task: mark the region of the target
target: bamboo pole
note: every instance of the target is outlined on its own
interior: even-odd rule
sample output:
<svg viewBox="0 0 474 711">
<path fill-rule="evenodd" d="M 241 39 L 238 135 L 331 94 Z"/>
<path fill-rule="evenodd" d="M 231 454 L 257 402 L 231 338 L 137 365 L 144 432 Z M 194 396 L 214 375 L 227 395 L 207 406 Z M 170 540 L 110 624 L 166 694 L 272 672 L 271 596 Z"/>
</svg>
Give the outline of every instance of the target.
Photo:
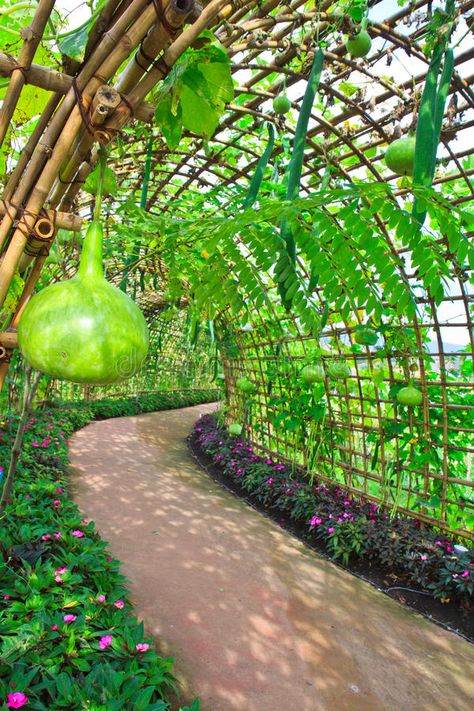
<svg viewBox="0 0 474 711">
<path fill-rule="evenodd" d="M 84 54 L 85 61 L 87 61 L 89 57 L 96 47 L 102 36 L 108 29 L 111 23 L 114 19 L 118 19 L 118 13 L 124 10 L 128 0 L 108 0 L 100 12 L 96 22 L 94 24 L 89 33 L 88 39 Z"/>
<path fill-rule="evenodd" d="M 104 83 L 97 91 L 91 104 L 89 115 L 89 126 L 82 126 L 77 137 L 76 146 L 69 159 L 62 168 L 49 197 L 50 204 L 58 205 L 60 200 L 67 190 L 78 169 L 87 158 L 94 142 L 98 137 L 99 132 L 97 127 L 102 125 L 107 117 L 118 107 L 121 102 L 120 94 L 114 89 Z"/>
<path fill-rule="evenodd" d="M 91 171 L 97 163 L 98 157 L 98 153 L 96 149 L 93 149 L 91 156 L 88 161 L 82 164 L 74 177 L 74 181 L 68 186 L 68 189 L 62 199 L 61 205 L 62 209 L 67 211 L 73 204 L 75 198 Z"/>
<path fill-rule="evenodd" d="M 32 64 L 29 70 L 25 72 L 27 83 L 42 89 L 55 92 L 61 95 L 67 94 L 71 87 L 74 79 L 71 75 L 60 72 L 52 68 Z M 135 116 L 139 121 L 149 122 L 153 120 L 155 106 L 149 103 L 144 102 L 136 107 Z M 16 64 L 16 60 L 12 57 L 4 53 L 0 52 L 0 76 L 9 77 Z"/>
<path fill-rule="evenodd" d="M 59 228 L 71 231 L 78 232 L 82 229 L 84 218 L 78 214 L 63 212 L 52 210 L 45 210 L 45 216 L 54 224 Z M 0 216 L 5 215 L 10 210 L 16 209 L 9 203 L 3 200 L 0 200 Z"/>
<path fill-rule="evenodd" d="M 106 121 L 105 126 L 113 131 L 119 130 L 127 123 L 131 114 L 130 107 L 133 109 L 138 106 L 159 81 L 165 77 L 169 69 L 207 26 L 215 19 L 221 9 L 227 4 L 226 0 L 211 0 L 196 21 L 184 30 L 180 36 L 166 49 L 160 61 L 156 62 L 134 89 L 129 94 L 128 99 L 130 106 L 119 107 L 112 117 Z"/>
<path fill-rule="evenodd" d="M 127 65 L 118 79 L 116 85 L 117 90 L 123 93 L 128 93 L 137 83 L 150 66 L 158 54 L 171 39 L 169 28 L 178 31 L 195 7 L 195 0 L 170 0 L 163 9 L 164 16 L 167 26 L 161 20 L 148 32 L 136 53 Z"/>
<path fill-rule="evenodd" d="M 65 132 L 65 125 L 76 103 L 76 95 L 74 89 L 70 88 L 52 120 L 42 139 L 37 146 L 26 169 L 12 200 L 17 205 L 22 204 L 30 191 L 37 183 L 40 174 L 45 165 L 47 158 L 52 154 L 53 148 L 59 141 L 59 136 Z M 77 87 L 82 90 L 107 59 L 109 54 L 125 43 L 126 52 L 123 59 L 129 54 L 131 46 L 125 32 L 136 19 L 142 19 L 147 0 L 133 0 L 129 6 L 109 31 L 104 34 L 101 42 L 77 77 Z M 0 249 L 2 248 L 12 226 L 14 217 L 5 215 L 0 225 Z M 7 287 L 3 281 L 6 275 L 8 284 L 13 273 L 10 266 L 0 274 L 0 306 L 3 302 Z M 98 83 L 104 83 L 105 77 Z M 65 152 L 62 144 L 60 149 Z"/>
<path fill-rule="evenodd" d="M 12 70 L 11 79 L 0 112 L 0 147 L 2 145 L 23 87 L 26 81 L 24 71 L 28 69 L 32 61 L 37 48 L 44 31 L 45 26 L 53 8 L 55 0 L 40 0 L 30 26 L 23 31 L 24 43 L 19 55 L 18 62 Z"/>
<path fill-rule="evenodd" d="M 18 347 L 18 339 L 17 332 L 8 330 L 0 334 L 0 346 L 5 349 L 12 350 Z"/>
<path fill-rule="evenodd" d="M 40 139 L 56 109 L 62 96 L 60 93 L 56 93 L 51 96 L 34 129 L 26 145 L 22 151 L 15 167 L 13 171 L 9 177 L 3 193 L 3 200 L 9 201 L 20 180 L 27 165 Z"/>
</svg>

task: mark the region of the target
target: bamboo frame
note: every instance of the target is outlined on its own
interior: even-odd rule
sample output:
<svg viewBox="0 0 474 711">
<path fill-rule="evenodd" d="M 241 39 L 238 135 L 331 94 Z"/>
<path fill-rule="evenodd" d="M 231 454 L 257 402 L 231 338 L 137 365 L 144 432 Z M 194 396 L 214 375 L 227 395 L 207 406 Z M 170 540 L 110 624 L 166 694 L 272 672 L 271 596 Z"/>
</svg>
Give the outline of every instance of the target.
<svg viewBox="0 0 474 711">
<path fill-rule="evenodd" d="M 302 180 L 304 193 L 314 189 L 311 181 L 324 164 L 331 166 L 330 183 L 360 179 L 361 171 L 368 171 L 376 180 L 392 180 L 381 160 L 380 150 L 392 136 L 396 123 L 407 126 L 418 100 L 417 93 L 424 80 L 427 62 L 420 45 L 427 22 L 410 25 L 411 12 L 424 13 L 428 0 L 418 0 L 368 28 L 375 44 L 367 59 L 359 60 L 346 56 L 340 35 L 330 33 L 335 14 L 330 0 L 310 9 L 305 0 L 227 1 L 209 3 L 198 18 L 174 41 L 158 22 L 150 0 L 108 0 L 90 37 L 82 70 L 72 69 L 66 74 L 34 65 L 12 74 L 55 93 L 7 183 L 2 199 L 26 209 L 26 221 L 32 226 L 42 215 L 78 225 L 77 204 L 80 186 L 96 161 L 96 142 L 109 143 L 131 119 L 152 120 L 154 107 L 143 100 L 204 27 L 213 26 L 217 37 L 228 49 L 238 81 L 235 93 L 247 96 L 232 103 L 211 141 L 216 150 L 211 157 L 205 154 L 201 140 L 186 136 L 187 145 L 170 152 L 157 137 L 148 202 L 151 212 L 172 209 L 173 199 L 190 191 L 246 183 L 260 157 L 254 143 L 261 120 L 274 121 L 279 131 L 293 137 L 293 121 L 275 117 L 269 104 L 282 89 L 284 77 L 296 111 L 301 100 L 294 88 L 305 76 L 306 66 L 299 55 L 312 47 L 317 36 L 325 41 L 325 68 L 320 96 L 326 103 L 324 110 L 313 110 Z M 429 386 L 438 389 L 439 397 L 405 423 L 398 412 L 388 412 L 391 402 L 377 391 L 371 407 L 364 396 L 369 381 L 363 365 L 374 361 L 374 352 L 347 355 L 340 346 L 344 339 L 353 342 L 354 323 L 329 325 L 323 335 L 335 341 L 334 358 L 345 357 L 354 369 L 354 389 L 329 398 L 328 427 L 331 451 L 321 459 L 322 466 L 336 468 L 345 478 L 342 488 L 380 503 L 382 497 L 370 493 L 389 475 L 391 450 L 382 437 L 386 421 L 419 428 L 428 443 L 440 453 L 440 471 L 425 463 L 413 470 L 404 491 L 410 505 L 417 478 L 423 494 L 427 495 L 435 485 L 441 487 L 443 507 L 438 521 L 422 510 L 399 506 L 399 510 L 447 530 L 447 511 L 453 504 L 453 485 L 474 485 L 450 471 L 452 453 L 474 456 L 467 438 L 473 429 L 452 419 L 462 408 L 449 397 L 450 390 L 466 393 L 470 384 L 447 376 L 445 369 L 450 361 L 445 335 L 463 327 L 469 331 L 469 343 L 474 350 L 472 314 L 473 297 L 462 274 L 454 274 L 455 295 L 436 308 L 430 294 L 421 293 L 417 301 L 424 314 L 412 324 L 420 352 L 414 358 L 417 382 L 426 395 Z M 291 458 L 294 454 L 289 438 L 269 425 L 270 400 L 265 389 L 266 363 L 271 362 L 277 341 L 297 374 L 301 355 L 295 356 L 296 347 L 307 355 L 316 343 L 290 315 L 273 332 L 257 311 L 254 319 L 260 335 L 243 335 L 226 314 L 221 318 L 237 332 L 238 357 L 225 363 L 232 412 L 236 415 L 238 400 L 233 384 L 237 374 L 245 371 L 261 386 L 257 395 L 262 405 L 261 432 L 250 430 L 257 447 Z M 474 197 L 474 171 L 464 160 L 473 153 L 461 140 L 474 125 L 474 77 L 468 73 L 474 47 L 455 51 L 456 69 L 450 90 L 451 106 L 446 115 L 442 136 L 448 171 L 440 170 L 433 184 L 440 186 L 461 185 L 452 205 L 468 204 Z M 72 85 L 74 73 L 87 111 L 93 117 L 101 86 L 112 87 L 123 96 L 97 123 L 94 140 L 84 128 Z M 134 169 L 143 156 L 143 142 L 130 137 L 127 141 L 131 156 L 117 160 L 116 174 L 122 178 L 129 176 L 132 187 L 140 185 L 140 171 Z M 18 263 L 24 268 L 23 243 L 16 230 L 0 267 L 0 278 L 8 281 Z M 428 380 L 422 353 L 421 329 L 433 330 L 440 375 Z M 416 61 L 416 75 L 396 84 L 384 78 L 381 65 L 392 60 L 408 66 Z M 397 359 L 404 359 L 401 352 L 386 357 L 386 385 L 393 385 L 403 378 Z M 19 308 L 23 307 L 32 293 L 46 255 L 40 252 L 32 268 Z M 19 313 L 17 309 L 10 332 L 0 338 L 6 360 L 11 354 Z M 448 301 L 459 305 L 460 316 L 455 324 L 442 318 L 442 309 Z M 377 218 L 394 257 L 411 256 L 399 248 L 381 219 Z M 370 468 L 371 437 L 380 437 L 380 462 L 375 471 Z M 13 220 L 20 216 L 7 214 L 0 228 L 0 243 L 10 237 Z M 10 76 L 17 62 L 0 52 L 0 75 Z M 400 267 L 399 278 L 409 284 L 417 278 L 412 267 Z M 474 0 L 466 0 L 459 5 L 459 18 L 466 17 L 474 7 Z M 400 470 L 402 441 L 395 436 L 392 453 Z M 343 93 L 353 81 L 361 88 L 353 96 Z M 284 155 L 284 148 L 278 144 L 272 156 L 277 159 Z M 159 257 L 149 261 L 162 276 Z M 169 22 L 173 24 L 168 2 L 162 2 Z M 473 539 L 472 532 L 459 528 L 458 535 Z M 365 84 L 376 89 L 371 97 L 364 95 Z M 403 185 L 395 193 L 402 199 L 407 190 Z M 61 185 L 58 174 L 72 182 Z M 115 76 L 119 66 L 125 66 L 120 77 Z M 231 160 L 237 149 L 243 158 Z M 442 236 L 438 248 L 447 249 Z M 80 212 L 90 207 L 82 201 Z M 324 299 L 316 287 L 315 298 Z M 332 480 L 320 471 L 321 480 Z"/>
</svg>

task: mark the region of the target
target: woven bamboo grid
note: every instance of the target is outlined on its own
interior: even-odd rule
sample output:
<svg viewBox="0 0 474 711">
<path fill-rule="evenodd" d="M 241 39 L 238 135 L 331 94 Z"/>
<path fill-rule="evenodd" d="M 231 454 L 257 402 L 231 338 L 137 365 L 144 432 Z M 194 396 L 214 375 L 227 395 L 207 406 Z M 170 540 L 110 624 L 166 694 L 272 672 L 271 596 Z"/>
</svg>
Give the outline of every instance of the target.
<svg viewBox="0 0 474 711">
<path fill-rule="evenodd" d="M 404 504 L 395 507 L 425 521 L 452 528 L 453 510 L 462 513 L 460 524 L 453 527 L 460 535 L 473 538 L 472 524 L 465 524 L 466 513 L 474 511 L 473 445 L 474 405 L 468 402 L 473 383 L 455 376 L 462 363 L 472 361 L 474 338 L 472 326 L 472 291 L 464 275 L 453 275 L 452 293 L 438 308 L 426 291 L 417 298 L 423 317 L 411 324 L 418 347 L 418 354 L 394 353 L 385 360 L 388 384 L 404 381 L 407 367 L 424 393 L 438 389 L 419 415 L 407 418 L 408 428 L 422 432 L 423 448 L 439 452 L 439 465 L 429 462 L 413 469 L 406 481 L 401 476 L 408 459 L 400 454 L 402 440 L 398 434 L 386 442 L 387 421 L 403 424 L 392 404 L 376 392 L 369 403 L 365 367 L 375 357 L 370 349 L 348 355 L 346 345 L 353 341 L 353 324 L 329 325 L 321 336 L 333 345 L 334 358 L 346 358 L 353 369 L 350 385 L 328 390 L 329 412 L 325 423 L 327 444 L 319 453 L 320 477 L 335 478 L 348 489 L 378 501 L 384 500 L 383 491 L 389 477 L 399 486 Z M 236 97 L 212 139 L 213 155 L 209 157 L 201 140 L 187 135 L 176 151 L 169 151 L 158 136 L 153 156 L 149 210 L 169 210 L 173 200 L 187 192 L 247 184 L 258 159 L 258 138 L 262 121 L 276 121 L 271 109 L 272 98 L 280 93 L 284 77 L 296 111 L 301 101 L 300 83 L 309 67 L 299 59 L 314 45 L 316 31 L 323 40 L 328 26 L 324 12 L 332 12 L 330 1 L 317 4 L 295 0 L 283 3 L 277 1 L 259 2 L 206 3 L 207 23 L 230 52 L 237 87 Z M 395 181 L 381 162 L 379 148 L 391 140 L 395 124 L 409 125 L 428 66 L 420 45 L 430 3 L 421 0 L 397 9 L 392 1 L 370 2 L 374 46 L 368 60 L 352 60 L 344 53 L 339 39 L 325 49 L 325 67 L 320 90 L 332 115 L 328 121 L 320 111 L 313 111 L 303 172 L 302 194 L 311 192 L 311 182 L 328 156 L 332 170 L 330 184 L 357 179 L 366 171 L 376 180 Z M 224 358 L 232 417 L 240 415 L 242 403 L 234 387 L 235 378 L 244 372 L 259 385 L 258 402 L 251 425 L 251 435 L 259 446 L 305 465 L 303 453 L 296 453 L 293 439 L 271 425 L 272 406 L 268 389 L 268 367 L 281 365 L 282 354 L 288 358 L 288 370 L 296 376 L 301 360 L 316 344 L 291 315 L 270 327 L 254 308 L 254 332 L 243 333 L 236 322 L 229 322 L 239 354 Z M 459 28 L 471 40 L 455 52 L 455 69 L 442 135 L 442 163 L 433 185 L 453 187 L 453 205 L 467 205 L 474 197 L 473 173 L 474 91 L 473 0 L 459 3 Z M 59 190 L 51 157 L 43 166 L 50 179 L 40 196 L 34 189 L 34 180 L 16 199 L 27 208 L 26 220 L 45 206 L 68 213 L 75 208 L 78 185 L 64 193 Z M 155 20 L 149 2 L 111 0 L 106 5 L 104 28 L 126 6 L 136 20 L 146 7 L 150 27 Z M 117 161 L 117 173 L 139 186 L 144 146 L 135 140 L 133 159 Z M 3 266 L 4 290 L 22 256 L 25 239 L 12 237 Z M 36 139 L 51 125 L 51 114 L 62 99 L 61 78 L 47 77 L 57 83 Z M 437 378 L 428 382 L 422 330 L 428 328 L 437 350 L 430 353 Z M 25 296 L 32 292 L 46 256 L 41 253 L 34 261 Z M 441 501 L 440 515 L 434 516 L 417 499 L 428 500 L 435 490 Z M 350 97 L 342 90 L 349 81 L 366 86 Z M 134 116 L 147 117 L 150 112 L 140 96 Z M 392 82 L 393 66 L 405 68 L 403 81 Z M 289 375 L 277 373 L 273 390 L 278 393 L 280 380 L 288 387 Z M 400 269 L 400 277 L 414 283 L 416 276 L 408 267 Z M 3 198 L 10 201 L 17 185 L 9 179 Z M 85 179 L 84 164 L 78 164 L 70 179 Z M 375 469 L 371 466 L 376 441 L 381 449 Z M 1 237 L 12 234 L 7 213 Z M 283 125 L 289 137 L 294 131 L 294 121 Z M 416 67 L 414 81 L 406 75 L 412 63 Z M 53 152 L 64 131 L 51 140 Z M 17 83 L 24 73 L 16 71 L 11 74 Z M 76 104 L 71 88 L 65 99 Z M 459 499 L 457 487 L 463 487 L 464 499 Z M 461 344 L 460 332 L 466 335 L 466 347 Z M 47 2 L 39 3 L 47 18 Z M 410 456 L 420 444 L 412 442 Z M 277 145 L 272 160 L 283 150 Z M 239 152 L 238 162 L 227 159 Z"/>
</svg>

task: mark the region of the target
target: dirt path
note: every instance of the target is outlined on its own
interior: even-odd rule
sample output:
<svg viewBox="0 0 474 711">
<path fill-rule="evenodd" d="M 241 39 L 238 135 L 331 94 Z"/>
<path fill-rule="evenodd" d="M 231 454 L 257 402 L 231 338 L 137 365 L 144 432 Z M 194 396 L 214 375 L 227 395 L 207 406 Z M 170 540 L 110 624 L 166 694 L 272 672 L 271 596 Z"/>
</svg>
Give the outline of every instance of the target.
<svg viewBox="0 0 474 711">
<path fill-rule="evenodd" d="M 203 711 L 471 711 L 474 707 L 474 647 L 396 603 L 363 582 L 332 565 L 214 483 L 191 458 L 184 441 L 199 413 L 213 409 L 211 405 L 93 423 L 72 437 L 71 451 L 75 497 L 82 511 L 95 520 L 104 538 L 110 542 L 114 555 L 123 561 L 137 615 L 143 619 L 163 650 L 176 657 L 178 675 L 201 699 Z"/>
</svg>

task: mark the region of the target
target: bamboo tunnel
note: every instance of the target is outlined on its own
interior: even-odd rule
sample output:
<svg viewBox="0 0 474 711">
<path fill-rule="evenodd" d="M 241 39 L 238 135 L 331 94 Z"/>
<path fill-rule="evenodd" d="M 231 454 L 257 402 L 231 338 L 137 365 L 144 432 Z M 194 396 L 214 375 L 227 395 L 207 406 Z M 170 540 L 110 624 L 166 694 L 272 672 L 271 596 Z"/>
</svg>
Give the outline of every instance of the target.
<svg viewBox="0 0 474 711">
<path fill-rule="evenodd" d="M 131 102 L 121 99 L 120 103 L 110 87 L 102 90 L 114 97 L 113 106 L 97 112 L 97 107 L 104 105 L 96 97 L 98 92 L 112 77 L 131 51 L 143 43 L 155 55 L 163 49 L 169 39 L 171 26 L 177 30 L 195 7 L 193 0 L 174 0 L 165 7 L 164 23 L 166 34 L 163 30 L 163 18 L 157 18 L 155 2 L 150 4 L 142 0 L 133 0 L 105 34 L 100 44 L 96 47 L 75 81 L 49 73 L 55 83 L 47 85 L 58 93 L 65 92 L 64 98 L 52 116 L 42 136 L 36 136 L 36 143 L 32 142 L 21 179 L 7 191 L 10 205 L 25 205 L 18 220 L 17 209 L 5 212 L 0 228 L 0 245 L 4 245 L 17 218 L 18 222 L 0 263 L 0 305 L 4 300 L 11 280 L 18 266 L 24 270 L 33 257 L 39 253 L 44 238 L 42 234 L 34 234 L 39 214 L 47 201 L 49 209 L 55 208 L 66 194 L 65 204 L 70 203 L 72 190 L 64 190 L 60 181 L 73 182 L 74 175 L 80 170 L 82 178 L 87 174 L 88 166 L 84 161 L 93 143 L 85 133 L 83 123 L 85 111 L 89 112 L 92 105 L 92 117 L 98 125 L 111 112 L 111 117 L 98 137 L 102 143 L 107 143 L 130 119 L 151 89 L 167 72 L 151 68 Z M 223 0 L 213 0 L 189 29 L 171 45 L 165 54 L 165 67 L 171 66 L 203 29 L 211 23 L 226 4 Z M 11 59 L 2 54 L 0 58 L 1 72 L 10 74 L 14 69 Z M 29 71 L 41 75 L 41 81 L 47 81 L 44 70 L 33 67 Z M 65 175 L 71 180 L 66 180 L 61 174 L 61 167 L 65 167 Z M 43 217 L 39 229 L 47 230 Z M 83 137 L 82 143 L 77 137 L 81 132 Z M 22 255 L 29 242 L 28 251 Z"/>
</svg>

